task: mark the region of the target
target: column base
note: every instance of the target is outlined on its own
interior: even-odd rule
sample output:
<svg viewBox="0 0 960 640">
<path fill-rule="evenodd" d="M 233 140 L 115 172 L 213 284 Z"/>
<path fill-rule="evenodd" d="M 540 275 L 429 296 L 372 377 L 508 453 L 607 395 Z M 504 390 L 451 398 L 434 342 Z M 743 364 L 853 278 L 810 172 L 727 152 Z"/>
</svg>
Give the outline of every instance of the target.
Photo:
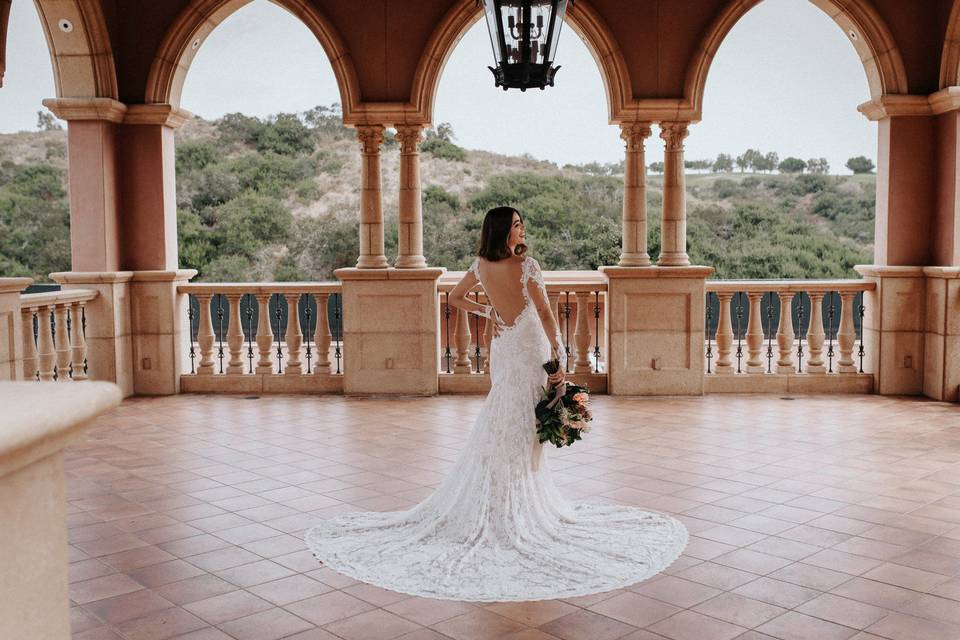
<svg viewBox="0 0 960 640">
<path fill-rule="evenodd" d="M 130 303 L 130 282 L 135 274 L 131 271 L 83 272 L 54 272 L 49 276 L 64 289 L 96 289 L 99 295 L 86 305 L 86 336 L 89 379 L 117 383 L 125 397 L 134 394 Z"/>
<path fill-rule="evenodd" d="M 923 383 L 923 394 L 934 399 L 953 402 L 960 402 L 960 266 L 954 267 L 926 267 L 922 270 L 926 278 L 926 302 Z"/>
<path fill-rule="evenodd" d="M 385 269 L 390 267 L 385 256 L 379 255 L 381 256 L 362 256 L 358 259 L 356 267 L 358 269 Z"/>
<path fill-rule="evenodd" d="M 876 392 L 882 395 L 919 395 L 924 393 L 924 327 L 926 283 L 922 267 L 896 266 L 857 265 L 855 270 L 877 286 L 874 290 L 864 292 L 865 313 L 862 330 L 864 349 L 864 369 L 876 377 Z"/>
<path fill-rule="evenodd" d="M 343 390 L 345 395 L 434 395 L 438 393 L 440 331 L 437 280 L 446 270 L 441 268 L 409 269 L 368 269 L 345 268 L 334 271 L 342 283 L 344 365 Z"/>
<path fill-rule="evenodd" d="M 715 270 L 711 267 L 698 266 L 670 269 L 655 267 L 605 267 L 599 269 L 607 278 L 607 347 L 609 379 L 608 388 L 610 395 L 702 395 L 704 388 L 703 347 L 704 343 L 705 279 Z"/>
<path fill-rule="evenodd" d="M 658 259 L 657 266 L 664 267 L 673 267 L 677 266 L 684 267 L 690 266 L 690 261 L 688 255 L 684 252 L 679 253 L 661 253 Z"/>
<path fill-rule="evenodd" d="M 399 269 L 424 268 L 428 267 L 424 255 L 410 255 L 408 256 L 398 256 L 398 257 L 394 266 Z"/>
<path fill-rule="evenodd" d="M 638 267 L 653 266 L 649 256 L 646 252 L 641 253 L 622 253 L 617 266 L 624 267 Z"/>
</svg>

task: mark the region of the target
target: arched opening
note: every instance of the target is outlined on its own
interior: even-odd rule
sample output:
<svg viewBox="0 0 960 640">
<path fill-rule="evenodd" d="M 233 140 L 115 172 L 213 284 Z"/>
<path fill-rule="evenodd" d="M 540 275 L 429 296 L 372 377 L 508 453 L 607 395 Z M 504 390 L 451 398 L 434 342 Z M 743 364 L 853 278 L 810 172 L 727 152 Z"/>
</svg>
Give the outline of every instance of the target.
<svg viewBox="0 0 960 640">
<path fill-rule="evenodd" d="M 857 278 L 852 265 L 871 262 L 873 251 L 877 138 L 877 125 L 855 111 L 877 89 L 848 33 L 836 29 L 836 18 L 801 0 L 765 0 L 751 9 L 730 28 L 711 61 L 710 76 L 702 100 L 703 121 L 692 127 L 687 143 L 689 251 L 693 262 L 715 266 L 718 278 Z"/>
<path fill-rule="evenodd" d="M 40 102 L 56 94 L 56 80 L 41 18 L 30 3 L 13 3 L 8 29 L 7 56 L 8 63 L 0 96 L 0 277 L 27 276 L 39 283 L 49 282 L 49 273 L 69 270 L 71 264 L 70 225 L 67 177 L 67 141 L 65 123 L 57 120 Z"/>
<path fill-rule="evenodd" d="M 331 279 L 334 268 L 352 265 L 357 253 L 356 215 L 358 195 L 353 192 L 359 170 L 354 135 L 342 125 L 338 81 L 325 52 L 305 23 L 277 4 L 261 0 L 236 4 L 190 56 L 190 65 L 177 92 L 182 95 L 181 105 L 196 115 L 177 131 L 176 163 L 178 239 L 180 267 L 198 269 L 200 280 L 228 282 Z"/>
<path fill-rule="evenodd" d="M 493 63 L 487 26 L 475 11 L 453 49 L 444 53 L 442 69 L 430 98 L 433 126 L 421 148 L 424 222 L 424 251 L 429 263 L 456 269 L 466 269 L 474 255 L 483 216 L 489 208 L 507 203 L 518 208 L 524 214 L 528 244 L 545 269 L 593 269 L 602 264 L 615 264 L 620 252 L 624 152 L 619 127 L 610 125 L 611 114 L 622 106 L 610 84 L 621 85 L 599 62 L 594 38 L 583 26 L 586 6 L 577 2 L 582 20 L 578 27 L 573 9 L 561 31 L 556 63 L 560 65 L 555 86 L 542 91 L 503 91 L 495 87 L 487 65 Z"/>
</svg>

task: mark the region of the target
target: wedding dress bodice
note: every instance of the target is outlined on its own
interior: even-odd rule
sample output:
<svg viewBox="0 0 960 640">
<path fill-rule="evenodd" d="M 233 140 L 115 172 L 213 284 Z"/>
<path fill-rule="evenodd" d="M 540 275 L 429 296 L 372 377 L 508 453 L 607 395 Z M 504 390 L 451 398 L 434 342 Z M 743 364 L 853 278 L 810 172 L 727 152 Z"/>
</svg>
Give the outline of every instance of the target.
<svg viewBox="0 0 960 640">
<path fill-rule="evenodd" d="M 316 557 L 334 570 L 377 586 L 417 596 L 468 601 L 500 601 L 553 599 L 601 592 L 639 582 L 667 567 L 683 550 L 688 536 L 683 525 L 674 518 L 635 507 L 599 502 L 568 503 L 554 482 L 549 464 L 542 460 L 535 471 L 532 458 L 536 439 L 535 407 L 547 378 L 542 366 L 552 351 L 526 287 L 530 279 L 547 296 L 538 263 L 531 258 L 524 259 L 522 281 L 525 305 L 513 324 L 502 328 L 490 344 L 491 386 L 454 465 L 433 492 L 420 503 L 404 511 L 345 513 L 320 522 L 306 533 L 306 542 Z M 602 432 L 602 416 L 588 441 Z"/>
</svg>

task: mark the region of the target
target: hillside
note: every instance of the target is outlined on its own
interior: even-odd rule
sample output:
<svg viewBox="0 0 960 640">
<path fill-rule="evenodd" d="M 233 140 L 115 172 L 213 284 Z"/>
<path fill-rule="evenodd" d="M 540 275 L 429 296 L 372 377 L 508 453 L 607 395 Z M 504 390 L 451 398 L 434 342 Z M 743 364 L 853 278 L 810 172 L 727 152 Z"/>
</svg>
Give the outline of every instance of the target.
<svg viewBox="0 0 960 640">
<path fill-rule="evenodd" d="M 203 280 L 330 279 L 333 269 L 354 264 L 358 250 L 357 213 L 359 205 L 360 159 L 354 133 L 342 126 L 335 108 L 319 107 L 299 116 L 282 114 L 264 121 L 234 113 L 214 122 L 196 118 L 177 132 L 178 219 L 181 266 L 197 268 Z M 429 264 L 464 269 L 472 256 L 484 212 L 492 206 L 511 203 L 524 213 L 530 247 L 546 269 L 590 269 L 617 261 L 620 243 L 622 180 L 616 168 L 593 165 L 559 167 L 548 162 L 456 147 L 450 130 L 442 126 L 429 133 L 420 158 L 424 195 L 424 246 Z M 874 177 L 796 174 L 692 173 L 687 175 L 689 252 L 693 263 L 715 265 L 721 278 L 798 278 L 855 277 L 852 265 L 871 261 L 873 233 Z M 64 131 L 0 135 L 0 275 L 29 275 L 43 281 L 47 272 L 69 269 L 69 239 Z M 388 131 L 382 159 L 387 256 L 396 256 L 399 148 Z M 648 177 L 648 216 L 651 221 L 650 252 L 654 259 L 658 251 L 662 177 Z"/>
</svg>

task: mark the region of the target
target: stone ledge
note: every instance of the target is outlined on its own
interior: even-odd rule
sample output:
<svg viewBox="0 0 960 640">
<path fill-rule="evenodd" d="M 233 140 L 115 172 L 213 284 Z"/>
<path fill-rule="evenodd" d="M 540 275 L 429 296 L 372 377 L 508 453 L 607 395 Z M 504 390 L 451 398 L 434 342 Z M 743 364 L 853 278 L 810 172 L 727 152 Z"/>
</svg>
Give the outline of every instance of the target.
<svg viewBox="0 0 960 640">
<path fill-rule="evenodd" d="M 908 278 L 924 277 L 924 267 L 918 266 L 897 266 L 875 265 L 855 265 L 854 270 L 863 276 L 868 277 L 874 277 L 897 278 L 897 277 Z"/>
<path fill-rule="evenodd" d="M 715 272 L 715 268 L 707 266 L 692 265 L 688 266 L 672 266 L 668 267 L 654 266 L 634 267 L 602 266 L 597 269 L 609 279 L 620 278 L 647 279 L 666 278 L 700 278 L 705 279 Z"/>
<path fill-rule="evenodd" d="M 301 374 L 297 375 L 275 374 L 253 374 L 211 375 L 181 374 L 180 379 L 181 393 L 211 393 L 234 394 L 267 393 L 320 394 L 343 394 L 343 374 Z"/>
<path fill-rule="evenodd" d="M 4 407 L 3 429 L 0 429 L 0 477 L 5 476 L 38 460 L 60 451 L 95 416 L 119 404 L 121 399 L 120 389 L 115 384 L 104 382 L 45 382 L 24 381 L 0 383 L 0 406 Z"/>
<path fill-rule="evenodd" d="M 364 268 L 348 267 L 335 270 L 334 274 L 340 281 L 350 280 L 437 280 L 447 269 L 440 267 L 414 268 L 404 268 L 398 269 L 393 267 L 383 268 Z"/>
<path fill-rule="evenodd" d="M 442 372 L 439 377 L 439 394 L 464 394 L 469 395 L 486 394 L 490 388 L 490 379 L 488 374 L 455 374 Z M 607 373 L 598 374 L 590 373 L 567 373 L 568 381 L 588 387 L 591 393 L 598 394 L 607 394 Z"/>
<path fill-rule="evenodd" d="M 788 374 L 766 373 L 744 374 L 713 374 L 704 375 L 704 393 L 786 393 L 809 394 L 869 394 L 874 392 L 874 375 L 868 373 L 858 374 Z"/>
</svg>

